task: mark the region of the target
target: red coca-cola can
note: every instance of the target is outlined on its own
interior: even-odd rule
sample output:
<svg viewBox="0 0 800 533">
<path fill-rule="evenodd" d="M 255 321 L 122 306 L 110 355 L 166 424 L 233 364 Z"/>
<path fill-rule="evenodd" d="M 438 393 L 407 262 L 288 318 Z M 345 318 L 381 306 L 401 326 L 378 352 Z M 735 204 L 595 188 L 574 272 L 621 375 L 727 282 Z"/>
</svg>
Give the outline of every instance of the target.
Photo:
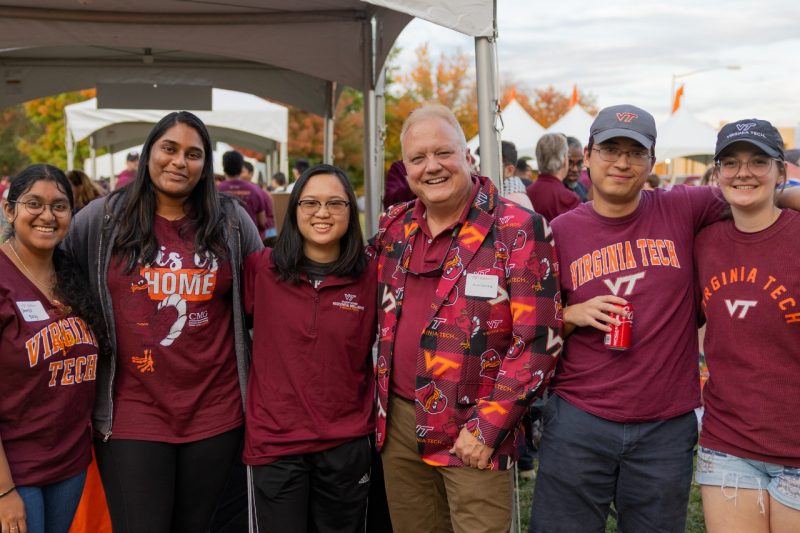
<svg viewBox="0 0 800 533">
<path fill-rule="evenodd" d="M 631 344 L 633 310 L 632 305 L 629 303 L 621 307 L 625 314 L 610 313 L 611 318 L 618 319 L 621 323 L 617 325 L 613 323 L 610 324 L 611 331 L 605 334 L 605 344 L 609 349 L 616 350 L 626 350 L 630 348 Z"/>
</svg>

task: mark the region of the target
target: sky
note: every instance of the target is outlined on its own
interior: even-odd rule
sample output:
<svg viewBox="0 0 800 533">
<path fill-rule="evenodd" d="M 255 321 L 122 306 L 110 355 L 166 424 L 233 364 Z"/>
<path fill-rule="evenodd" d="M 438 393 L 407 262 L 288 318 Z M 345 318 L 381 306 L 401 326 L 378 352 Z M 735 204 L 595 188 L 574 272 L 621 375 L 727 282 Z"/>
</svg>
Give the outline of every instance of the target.
<svg viewBox="0 0 800 533">
<path fill-rule="evenodd" d="M 601 2 L 582 0 L 497 0 L 498 20 L 498 52 L 501 83 L 516 83 L 518 87 L 530 89 L 551 85 L 569 95 L 575 83 L 581 91 L 594 95 L 600 107 L 624 103 L 637 105 L 651 112 L 658 121 L 667 117 L 672 105 L 671 88 L 673 76 L 706 69 L 710 70 L 679 78 L 676 84 L 685 83 L 684 108 L 716 128 L 724 122 L 753 117 L 769 120 L 776 126 L 798 128 L 800 124 L 800 0 L 673 0 L 668 2 L 648 0 L 638 2 L 613 0 Z M 416 18 L 402 33 L 396 43 L 402 50 L 397 63 L 402 66 L 414 63 L 414 49 L 426 41 L 432 56 L 462 52 L 474 59 L 474 39 Z M 729 70 L 725 66 L 738 66 L 738 70 Z"/>
</svg>

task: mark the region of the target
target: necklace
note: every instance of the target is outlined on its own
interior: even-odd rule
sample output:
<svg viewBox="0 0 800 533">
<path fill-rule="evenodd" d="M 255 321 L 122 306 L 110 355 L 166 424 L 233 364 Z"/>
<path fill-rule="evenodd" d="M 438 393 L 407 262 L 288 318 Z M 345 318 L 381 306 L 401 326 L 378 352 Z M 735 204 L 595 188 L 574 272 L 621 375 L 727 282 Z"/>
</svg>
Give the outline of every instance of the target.
<svg viewBox="0 0 800 533">
<path fill-rule="evenodd" d="M 47 288 L 32 272 L 21 258 L 14 247 L 15 239 L 13 243 L 10 239 L 8 244 L 13 254 L 19 263 L 28 275 L 29 279 L 41 290 L 49 300 L 54 287 Z M 67 314 L 72 310 L 70 308 L 58 300 L 54 298 L 50 301 L 59 313 Z"/>
</svg>

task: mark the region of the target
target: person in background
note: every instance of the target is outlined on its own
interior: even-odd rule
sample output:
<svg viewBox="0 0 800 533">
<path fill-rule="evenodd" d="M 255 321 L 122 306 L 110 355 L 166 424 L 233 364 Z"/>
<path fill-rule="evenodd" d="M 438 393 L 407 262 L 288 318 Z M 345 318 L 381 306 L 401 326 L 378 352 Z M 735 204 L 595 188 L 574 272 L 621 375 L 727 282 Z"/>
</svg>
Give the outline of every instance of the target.
<svg viewBox="0 0 800 533">
<path fill-rule="evenodd" d="M 217 186 L 220 191 L 230 194 L 239 199 L 261 234 L 266 230 L 267 222 L 266 209 L 261 189 L 256 185 L 240 178 L 244 165 L 243 155 L 236 151 L 228 151 L 223 154 L 222 159 L 223 169 L 226 179 Z"/>
<path fill-rule="evenodd" d="M 537 179 L 526 191 L 536 212 L 540 214 L 549 222 L 561 214 L 575 208 L 582 203 L 576 194 L 562 184 L 568 173 L 568 146 L 566 137 L 559 133 L 550 133 L 542 136 L 537 143 L 536 150 L 536 158 L 539 170 L 539 175 Z"/>
<path fill-rule="evenodd" d="M 264 207 L 265 219 L 265 225 L 263 233 L 263 238 L 269 238 L 277 235 L 275 224 L 274 210 L 271 195 L 255 182 L 253 181 L 254 175 L 254 168 L 253 164 L 245 160 L 242 167 L 242 171 L 240 174 L 240 179 L 252 183 L 258 187 L 258 190 L 262 198 L 262 202 Z"/>
<path fill-rule="evenodd" d="M 747 119 L 725 125 L 718 134 L 715 152 L 714 178 L 730 208 L 730 218 L 701 230 L 695 244 L 697 283 L 702 295 L 702 310 L 706 319 L 704 350 L 710 376 L 703 391 L 705 410 L 696 467 L 696 480 L 701 486 L 706 525 L 709 533 L 787 533 L 800 531 L 800 419 L 797 415 L 800 405 L 800 301 L 796 300 L 800 277 L 796 264 L 800 251 L 800 213 L 775 207 L 786 177 L 783 144 L 779 131 L 765 120 Z"/>
<path fill-rule="evenodd" d="M 416 197 L 409 187 L 404 166 L 402 159 L 391 164 L 386 176 L 383 203 L 384 210 L 395 204 L 410 201 Z"/>
<path fill-rule="evenodd" d="M 129 152 L 126 157 L 126 167 L 117 177 L 115 189 L 119 189 L 127 185 L 134 180 L 137 174 L 140 156 L 137 152 Z"/>
<path fill-rule="evenodd" d="M 298 158 L 294 163 L 292 167 L 293 181 L 287 185 L 286 192 L 291 192 L 297 180 L 310 166 L 309 160 L 302 158 Z"/>
<path fill-rule="evenodd" d="M 7 239 L 0 248 L 0 382 L 3 392 L 0 404 L 0 528 L 5 533 L 67 533 L 79 501 L 91 456 L 90 416 L 95 394 L 96 367 L 103 354 L 102 320 L 83 278 L 58 246 L 66 235 L 72 219 L 74 200 L 69 181 L 62 171 L 50 165 L 38 164 L 24 169 L 11 182 L 2 215 L 8 224 Z"/>
<path fill-rule="evenodd" d="M 66 173 L 71 185 L 74 197 L 74 203 L 76 212 L 85 207 L 88 203 L 102 195 L 99 187 L 94 184 L 87 174 L 79 170 L 72 170 Z"/>
<path fill-rule="evenodd" d="M 64 246 L 101 301 L 106 326 L 113 355 L 97 366 L 98 393 L 94 408 L 95 452 L 115 532 L 206 531 L 234 464 L 240 457 L 244 423 L 243 403 L 250 358 L 250 338 L 244 320 L 240 289 L 243 257 L 263 248 L 254 222 L 234 198 L 219 194 L 214 183 L 211 139 L 203 122 L 189 111 L 169 113 L 156 124 L 145 141 L 137 177 L 131 184 L 89 204 L 77 215 Z"/>
<path fill-rule="evenodd" d="M 643 186 L 643 190 L 655 190 L 661 188 L 661 180 L 659 176 L 654 173 L 650 173 L 646 178 Z"/>
<path fill-rule="evenodd" d="M 518 177 L 526 188 L 531 185 L 534 181 L 533 176 L 533 171 L 529 165 L 527 159 L 519 158 L 517 162 L 515 169 L 514 175 Z"/>
<path fill-rule="evenodd" d="M 244 459 L 252 473 L 256 529 L 263 532 L 364 531 L 370 483 L 371 448 L 370 437 L 374 430 L 374 386 L 372 348 L 376 333 L 377 275 L 374 260 L 367 261 L 352 185 L 343 170 L 330 165 L 316 165 L 301 175 L 291 195 L 282 231 L 273 250 L 267 249 L 248 257 L 245 264 L 244 311 L 252 317 L 254 334 L 252 366 L 248 389 Z"/>
<path fill-rule="evenodd" d="M 506 141 L 501 141 L 501 156 L 503 167 L 502 196 L 517 203 L 523 207 L 533 210 L 530 200 L 525 192 L 525 187 L 522 181 L 515 175 L 517 160 L 517 151 L 515 146 L 512 142 Z"/>
<path fill-rule="evenodd" d="M 567 136 L 568 152 L 568 171 L 564 181 L 564 185 L 578 196 L 581 202 L 585 202 L 589 200 L 588 191 L 581 182 L 580 178 L 583 168 L 583 147 L 580 141 L 576 137 Z"/>
<path fill-rule="evenodd" d="M 276 172 L 271 179 L 270 192 L 286 192 L 286 176 L 281 172 Z"/>
<path fill-rule="evenodd" d="M 785 157 L 787 178 L 783 188 L 790 187 L 795 187 L 800 185 L 800 149 L 791 149 L 789 150 L 785 150 Z"/>
</svg>

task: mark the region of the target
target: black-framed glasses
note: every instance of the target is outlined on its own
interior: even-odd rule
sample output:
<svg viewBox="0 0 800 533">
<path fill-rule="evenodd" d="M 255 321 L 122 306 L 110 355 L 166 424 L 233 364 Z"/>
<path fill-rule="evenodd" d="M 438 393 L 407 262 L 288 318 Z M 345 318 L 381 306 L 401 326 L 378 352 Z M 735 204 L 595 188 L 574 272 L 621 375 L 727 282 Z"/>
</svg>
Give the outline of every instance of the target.
<svg viewBox="0 0 800 533">
<path fill-rule="evenodd" d="M 441 261 L 437 267 L 431 270 L 417 272 L 410 268 L 410 254 L 401 260 L 405 262 L 404 268 L 407 273 L 417 276 L 427 278 L 436 278 L 441 277 L 448 265 L 446 264 L 451 251 L 456 241 L 461 229 L 462 224 L 457 224 L 451 234 L 451 239 L 446 252 L 444 254 Z M 409 239 L 419 231 L 418 227 L 413 230 L 413 231 L 409 237 Z M 404 249 L 404 256 L 407 249 L 408 240 Z"/>
<path fill-rule="evenodd" d="M 612 147 L 594 146 L 592 150 L 596 150 L 604 161 L 613 163 L 618 161 L 623 154 L 627 155 L 628 162 L 633 165 L 644 165 L 650 162 L 652 157 L 649 151 L 645 150 L 629 150 L 627 151 Z"/>
<path fill-rule="evenodd" d="M 16 204 L 20 204 L 24 206 L 29 214 L 35 216 L 41 215 L 44 211 L 48 206 L 52 214 L 56 217 L 64 217 L 71 211 L 69 203 L 66 201 L 60 201 L 48 204 L 36 200 L 18 201 L 20 200 L 8 203 Z"/>
<path fill-rule="evenodd" d="M 774 161 L 781 161 L 780 159 L 774 158 L 764 155 L 755 155 L 746 161 L 742 161 L 733 157 L 724 157 L 716 162 L 716 167 L 719 173 L 719 177 L 729 179 L 735 177 L 739 172 L 743 164 L 752 176 L 759 177 L 767 176 L 772 166 Z"/>
<path fill-rule="evenodd" d="M 340 200 L 330 200 L 324 203 L 326 210 L 331 214 L 336 215 L 340 215 L 345 213 L 350 205 L 350 201 Z M 307 199 L 298 201 L 297 205 L 302 213 L 308 215 L 312 215 L 317 213 L 321 209 L 323 204 L 320 201 Z"/>
</svg>

